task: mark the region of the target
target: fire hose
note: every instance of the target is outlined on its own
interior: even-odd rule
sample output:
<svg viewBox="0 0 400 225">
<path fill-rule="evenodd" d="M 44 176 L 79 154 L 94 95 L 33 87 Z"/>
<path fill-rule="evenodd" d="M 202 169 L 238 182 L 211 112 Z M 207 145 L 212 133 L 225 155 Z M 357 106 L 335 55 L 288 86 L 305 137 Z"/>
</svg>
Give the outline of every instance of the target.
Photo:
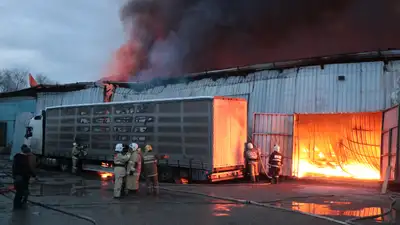
<svg viewBox="0 0 400 225">
<path fill-rule="evenodd" d="M 393 211 L 394 204 L 396 203 L 396 199 L 391 197 L 392 201 L 391 206 L 389 210 L 381 214 L 370 216 L 355 218 L 344 221 L 339 220 L 324 216 L 293 210 L 280 207 L 266 203 L 264 203 L 248 200 L 239 199 L 228 197 L 224 197 L 206 194 L 198 192 L 187 191 L 181 190 L 175 190 L 173 189 L 160 187 L 160 189 L 167 191 L 174 192 L 178 192 L 188 194 L 201 196 L 215 199 L 228 201 L 246 205 L 252 205 L 279 210 L 289 212 L 296 213 L 317 218 L 344 225 L 356 225 L 358 224 L 354 222 L 359 221 L 377 218 L 385 216 L 389 214 Z"/>
<path fill-rule="evenodd" d="M 357 225 L 356 221 L 359 221 L 383 217 L 391 213 L 395 209 L 393 208 L 396 203 L 396 197 L 391 197 L 392 202 L 389 210 L 381 214 L 370 216 L 355 218 L 344 221 L 342 221 L 328 217 L 289 209 L 279 207 L 274 205 L 268 204 L 269 203 L 278 202 L 283 200 L 268 201 L 267 203 L 263 202 L 259 202 L 248 200 L 238 199 L 234 198 L 211 195 L 198 192 L 185 191 L 181 190 L 176 190 L 168 188 L 160 187 L 160 189 L 167 191 L 201 196 L 216 199 L 233 202 L 234 203 L 252 205 L 284 211 L 288 212 L 297 213 L 325 220 L 339 224 L 348 225 Z M 76 214 L 55 208 L 43 203 L 28 200 L 28 202 L 34 205 L 51 210 L 70 216 L 84 220 L 90 222 L 95 225 L 97 225 L 96 221 L 89 217 L 81 215 Z M 15 193 L 14 191 L 10 190 L 6 192 L 11 192 Z M 3 195 L 8 198 L 5 194 L 0 192 Z"/>
<path fill-rule="evenodd" d="M 176 190 L 168 188 L 160 187 L 160 189 L 171 192 L 176 192 L 181 193 L 201 196 L 215 199 L 227 201 L 239 204 L 252 205 L 268 208 L 272 208 L 278 210 L 289 212 L 296 213 L 313 217 L 344 225 L 357 225 L 356 221 L 360 221 L 365 220 L 377 218 L 385 216 L 389 214 L 393 211 L 393 207 L 397 200 L 393 197 L 391 197 L 392 201 L 391 206 L 389 210 L 381 214 L 371 216 L 356 218 L 351 219 L 344 221 L 337 220 L 332 218 L 309 213 L 283 208 L 274 205 L 268 204 L 275 202 L 283 201 L 286 199 L 280 199 L 272 201 L 266 202 L 259 202 L 248 200 L 238 199 L 229 197 L 225 197 L 212 195 L 196 192 L 180 190 Z M 49 205 L 33 201 L 29 201 L 31 204 L 55 211 L 74 217 L 85 220 L 92 223 L 96 225 L 96 221 L 92 218 L 72 213 L 52 207 Z M 96 202 L 91 204 L 83 204 L 86 205 L 96 205 Z M 133 204 L 128 202 L 127 202 L 122 204 Z M 54 206 L 64 206 L 62 205 L 51 205 Z M 328 197 L 326 196 L 317 196 L 320 197 Z M 103 205 L 105 203 L 98 203 Z M 308 197 L 314 197 L 312 196 L 305 196 Z M 0 193 L 0 194 L 4 195 L 4 193 Z M 329 195 L 331 197 L 335 195 Z M 119 202 L 114 204 L 120 204 Z M 80 205 L 78 204 L 72 204 L 75 205 Z"/>
</svg>

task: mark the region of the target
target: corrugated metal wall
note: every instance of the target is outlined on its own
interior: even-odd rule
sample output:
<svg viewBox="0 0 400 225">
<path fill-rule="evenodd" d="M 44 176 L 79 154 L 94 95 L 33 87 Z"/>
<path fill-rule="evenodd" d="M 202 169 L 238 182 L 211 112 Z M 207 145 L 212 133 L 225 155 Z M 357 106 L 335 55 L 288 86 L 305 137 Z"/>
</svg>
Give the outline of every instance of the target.
<svg viewBox="0 0 400 225">
<path fill-rule="evenodd" d="M 103 97 L 104 89 L 100 87 L 92 88 L 83 90 L 71 92 L 49 93 L 38 93 L 36 108 L 36 113 L 39 114 L 47 107 L 54 106 L 66 105 L 77 104 L 96 103 L 103 102 Z"/>
<path fill-rule="evenodd" d="M 283 157 L 283 162 L 284 166 L 281 174 L 285 176 L 292 176 L 292 166 L 293 144 L 293 115 L 281 114 L 275 114 L 255 113 L 253 118 L 254 124 L 253 122 L 252 140 L 255 145 L 260 149 L 261 153 L 261 158 L 264 164 L 266 170 L 268 170 L 269 155 L 273 152 L 273 147 L 276 143 L 280 146 Z M 261 170 L 262 173 L 265 172 Z"/>
<path fill-rule="evenodd" d="M 296 113 L 353 112 L 376 111 L 390 107 L 392 93 L 398 85 L 395 81 L 400 77 L 400 61 L 394 61 L 385 66 L 383 62 L 375 62 L 325 65 L 324 68 L 317 66 L 306 67 L 297 69 L 287 69 L 280 73 L 276 71 L 264 71 L 255 73 L 245 77 L 236 77 L 222 78 L 215 81 L 205 79 L 184 84 L 179 84 L 156 87 L 140 93 L 130 89 L 117 88 L 113 101 L 136 100 L 177 97 L 206 96 L 212 95 L 239 96 L 247 95 L 249 100 L 249 124 L 253 124 L 251 116 L 254 112 L 273 113 Z M 344 76 L 345 80 L 338 80 L 338 76 Z"/>
</svg>

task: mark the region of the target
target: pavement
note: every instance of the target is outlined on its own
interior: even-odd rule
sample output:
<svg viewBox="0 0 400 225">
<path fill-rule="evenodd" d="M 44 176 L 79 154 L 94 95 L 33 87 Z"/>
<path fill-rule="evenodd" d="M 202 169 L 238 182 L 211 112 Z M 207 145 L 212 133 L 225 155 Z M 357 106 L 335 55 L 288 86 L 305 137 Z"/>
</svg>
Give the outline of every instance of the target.
<svg viewBox="0 0 400 225">
<path fill-rule="evenodd" d="M 293 212 L 287 212 L 282 210 L 251 205 L 241 204 L 194 194 L 190 194 L 186 192 L 200 193 L 214 196 L 235 198 L 267 203 L 275 206 L 324 216 L 342 221 L 352 218 L 369 216 L 379 214 L 388 209 L 390 204 L 388 196 L 380 195 L 378 189 L 356 187 L 341 185 L 308 184 L 300 182 L 286 182 L 275 185 L 263 184 L 200 184 L 196 185 L 172 184 L 161 184 L 164 189 L 158 197 L 146 195 L 144 186 L 137 195 L 128 196 L 120 200 L 112 199 L 112 181 L 101 179 L 97 176 L 74 176 L 64 173 L 45 171 L 39 171 L 40 181 L 31 183 L 31 200 L 45 204 L 56 209 L 93 218 L 98 225 L 108 225 L 114 223 L 122 224 L 171 225 L 187 224 L 200 225 L 271 224 L 277 225 L 302 224 L 332 225 L 337 223 Z M 30 205 L 26 210 L 12 211 L 12 193 L 8 192 L 0 196 L 0 225 L 54 225 L 82 225 L 91 224 L 90 222 L 41 207 Z M 395 218 L 400 218 L 395 212 L 387 217 L 362 221 L 360 224 L 396 224 Z M 12 181 L 0 172 L 0 189 L 5 190 L 12 187 Z M 7 173 L 8 168 L 3 166 L 3 172 Z"/>
</svg>

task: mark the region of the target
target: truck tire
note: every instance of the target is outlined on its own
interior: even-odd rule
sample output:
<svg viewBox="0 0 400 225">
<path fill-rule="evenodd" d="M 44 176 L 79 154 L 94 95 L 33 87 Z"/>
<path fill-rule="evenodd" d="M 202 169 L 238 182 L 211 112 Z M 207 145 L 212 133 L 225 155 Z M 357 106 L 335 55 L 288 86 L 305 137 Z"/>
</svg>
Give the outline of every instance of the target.
<svg viewBox="0 0 400 225">
<path fill-rule="evenodd" d="M 171 168 L 167 166 L 160 166 L 159 169 L 159 178 L 160 182 L 169 182 L 173 181 L 173 172 L 172 168 Z"/>
</svg>

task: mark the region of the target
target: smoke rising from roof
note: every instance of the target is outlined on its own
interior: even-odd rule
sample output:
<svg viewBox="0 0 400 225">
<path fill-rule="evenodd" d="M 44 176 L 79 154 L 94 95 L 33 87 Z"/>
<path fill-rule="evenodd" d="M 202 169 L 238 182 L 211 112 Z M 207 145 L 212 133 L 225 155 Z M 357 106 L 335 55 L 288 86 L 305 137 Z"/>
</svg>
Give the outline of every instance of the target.
<svg viewBox="0 0 400 225">
<path fill-rule="evenodd" d="M 385 21 L 395 17 L 399 19 L 399 11 L 394 11 L 399 8 L 400 4 L 395 1 L 382 2 L 371 0 L 357 0 L 353 1 L 339 0 L 332 1 L 310 0 L 295 1 L 282 0 L 131 0 L 121 10 L 121 18 L 129 35 L 129 39 L 124 48 L 125 60 L 117 60 L 123 70 L 112 72 L 123 76 L 133 75 L 148 79 L 159 76 L 174 76 L 189 72 L 194 72 L 282 60 L 348 52 L 357 51 L 377 50 L 383 41 L 387 45 L 398 42 L 382 33 L 386 26 Z M 373 21 L 371 21 L 371 15 L 376 15 Z M 127 61 L 135 61 L 126 66 Z"/>
</svg>

